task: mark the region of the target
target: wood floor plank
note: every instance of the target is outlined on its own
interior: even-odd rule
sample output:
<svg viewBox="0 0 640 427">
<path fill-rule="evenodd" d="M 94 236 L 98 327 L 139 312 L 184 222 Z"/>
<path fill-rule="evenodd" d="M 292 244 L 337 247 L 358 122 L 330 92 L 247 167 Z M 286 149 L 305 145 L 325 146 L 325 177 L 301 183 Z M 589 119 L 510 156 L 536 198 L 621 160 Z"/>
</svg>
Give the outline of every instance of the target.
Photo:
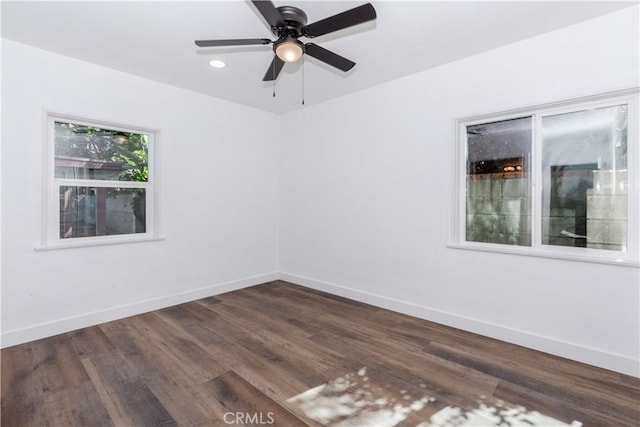
<svg viewBox="0 0 640 427">
<path fill-rule="evenodd" d="M 147 386 L 141 377 L 132 370 L 127 362 L 115 351 L 111 354 L 105 354 L 81 360 L 83 364 L 115 425 L 150 426 L 173 426 L 177 423 Z"/>
<path fill-rule="evenodd" d="M 225 412 L 221 406 L 212 404 L 213 400 L 205 391 L 201 383 L 204 379 L 194 378 L 189 371 L 184 369 L 184 364 L 170 353 L 162 351 L 153 340 L 143 334 L 131 333 L 132 329 L 122 328 L 104 327 L 115 346 L 127 354 L 127 360 L 150 389 L 179 425 L 222 425 L 221 415 Z M 183 403 L 190 402 L 189 406 Z"/>
<path fill-rule="evenodd" d="M 223 421 L 228 422 L 229 420 L 240 421 L 240 424 L 252 425 L 267 424 L 275 424 L 281 426 L 295 426 L 308 424 L 290 412 L 249 383 L 232 370 L 208 382 L 204 385 L 219 402 L 227 409 Z"/>
<path fill-rule="evenodd" d="M 34 364 L 35 375 L 38 376 L 43 392 L 62 390 L 80 385 L 90 380 L 74 348 L 69 335 L 65 334 L 39 340 L 32 348 L 32 352 Z"/>
<path fill-rule="evenodd" d="M 93 326 L 76 331 L 70 333 L 71 342 L 77 354 L 80 358 L 91 357 L 112 352 L 115 348 L 113 344 L 105 334 L 101 328 L 97 326 Z"/>
<path fill-rule="evenodd" d="M 37 342 L 2 349 L 1 366 L 2 371 L 1 379 L 2 387 L 1 410 L 1 425 L 6 426 L 50 426 L 49 416 L 44 408 L 42 387 L 35 373 L 32 351 L 32 345 L 37 345 Z"/>
<path fill-rule="evenodd" d="M 94 386 L 92 382 L 88 381 L 76 386 L 43 394 L 43 400 L 49 419 L 56 420 L 56 425 L 81 426 L 114 426 L 113 422 Z"/>
<path fill-rule="evenodd" d="M 1 421 L 3 426 L 110 425 L 120 426 L 173 425 L 226 425 L 232 416 L 236 425 L 259 425 L 271 413 L 276 425 L 292 426 L 353 425 L 361 427 L 402 425 L 543 425 L 578 422 L 586 426 L 640 427 L 640 379 L 568 360 L 281 281 L 275 281 L 13 347 L 2 350 L 2 404 Z"/>
</svg>

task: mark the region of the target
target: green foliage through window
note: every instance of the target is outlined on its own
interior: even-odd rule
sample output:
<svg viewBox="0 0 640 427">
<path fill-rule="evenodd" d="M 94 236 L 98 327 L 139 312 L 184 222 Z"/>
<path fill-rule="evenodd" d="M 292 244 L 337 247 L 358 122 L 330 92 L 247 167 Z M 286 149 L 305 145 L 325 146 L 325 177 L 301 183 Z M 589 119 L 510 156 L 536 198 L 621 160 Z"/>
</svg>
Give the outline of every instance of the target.
<svg viewBox="0 0 640 427">
<path fill-rule="evenodd" d="M 72 164 L 74 168 L 83 167 L 92 171 L 90 178 L 101 178 L 100 176 L 94 177 L 95 171 L 111 171 L 110 179 L 116 178 L 122 181 L 148 182 L 148 137 L 144 134 L 106 129 L 70 123 L 55 122 L 55 147 L 56 167 L 64 167 L 65 162 Z"/>
</svg>

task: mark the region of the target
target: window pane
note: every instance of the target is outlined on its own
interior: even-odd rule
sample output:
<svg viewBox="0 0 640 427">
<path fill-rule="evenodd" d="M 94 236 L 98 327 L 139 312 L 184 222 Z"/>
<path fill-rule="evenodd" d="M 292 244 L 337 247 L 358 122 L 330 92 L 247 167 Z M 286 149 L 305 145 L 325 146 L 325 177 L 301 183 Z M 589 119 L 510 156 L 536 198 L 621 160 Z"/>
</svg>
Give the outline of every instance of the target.
<svg viewBox="0 0 640 427">
<path fill-rule="evenodd" d="M 64 186 L 60 186 L 60 239 L 83 237 L 144 233 L 146 228 L 146 210 L 145 205 L 146 193 L 144 189 L 140 189 Z"/>
<path fill-rule="evenodd" d="M 143 134 L 119 131 L 56 121 L 54 125 L 55 159 L 55 177 L 71 179 L 91 179 L 146 182 L 148 174 L 148 136 Z"/>
<path fill-rule="evenodd" d="M 542 220 L 542 243 L 549 245 L 581 247 L 622 251 L 626 250 L 627 204 L 627 104 L 543 117 L 542 122 L 542 177 L 543 181 Z"/>
<path fill-rule="evenodd" d="M 532 140 L 532 121 L 530 116 L 515 119 L 469 126 L 467 128 L 466 227 L 466 240 L 471 241 L 526 246 L 531 246 L 531 211 L 530 194 L 531 182 L 529 169 Z"/>
</svg>

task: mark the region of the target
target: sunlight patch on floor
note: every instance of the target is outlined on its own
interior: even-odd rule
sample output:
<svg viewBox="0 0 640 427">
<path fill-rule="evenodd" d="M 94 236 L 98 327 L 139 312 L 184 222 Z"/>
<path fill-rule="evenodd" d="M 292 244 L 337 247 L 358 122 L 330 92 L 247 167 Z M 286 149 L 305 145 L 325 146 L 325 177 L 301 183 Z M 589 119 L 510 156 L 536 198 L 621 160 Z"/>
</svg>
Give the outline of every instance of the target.
<svg viewBox="0 0 640 427">
<path fill-rule="evenodd" d="M 435 398 L 425 395 L 413 396 L 405 390 L 395 390 L 386 385 L 372 383 L 365 367 L 354 373 L 347 374 L 322 385 L 310 389 L 287 400 L 289 404 L 298 408 L 308 417 L 325 426 L 337 427 L 358 426 L 394 427 L 405 420 L 413 414 L 412 420 L 424 414 L 416 414 L 428 405 L 437 402 Z M 430 416 L 426 420 L 417 422 L 416 427 L 469 427 L 510 426 L 581 427 L 582 423 L 575 421 L 569 424 L 518 405 L 514 405 L 498 400 L 489 401 L 482 395 L 477 402 L 477 407 L 470 410 L 452 406 L 447 406 L 434 413 L 435 408 L 428 412 Z"/>
<path fill-rule="evenodd" d="M 394 426 L 406 419 L 409 414 L 420 410 L 427 404 L 436 400 L 426 396 L 415 397 L 411 396 L 404 390 L 394 393 L 398 397 L 390 397 L 391 393 L 387 390 L 374 386 L 370 383 L 366 367 L 354 373 L 350 373 L 317 387 L 308 390 L 286 401 L 288 403 L 296 405 L 310 418 L 324 425 L 337 427 L 350 426 Z"/>
<path fill-rule="evenodd" d="M 471 410 L 464 410 L 458 407 L 452 406 L 447 406 L 432 416 L 428 422 L 419 423 L 417 427 L 476 427 L 499 426 L 529 426 L 552 427 L 581 427 L 582 423 L 574 420 L 570 425 L 563 422 L 535 411 L 530 411 L 526 408 L 522 406 L 512 405 L 499 400 L 493 402 L 493 406 L 485 404 L 481 399 L 478 403 L 478 407 Z"/>
</svg>

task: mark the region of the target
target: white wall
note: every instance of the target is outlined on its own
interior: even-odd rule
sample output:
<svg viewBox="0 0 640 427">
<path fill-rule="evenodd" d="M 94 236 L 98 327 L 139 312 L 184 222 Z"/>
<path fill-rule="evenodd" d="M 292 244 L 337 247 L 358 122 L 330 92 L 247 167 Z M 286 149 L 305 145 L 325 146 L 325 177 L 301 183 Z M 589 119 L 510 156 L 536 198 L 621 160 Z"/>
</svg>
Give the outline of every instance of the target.
<svg viewBox="0 0 640 427">
<path fill-rule="evenodd" d="M 271 280 L 277 277 L 277 124 L 277 116 L 261 111 L 179 89 L 102 67 L 2 40 L 2 339 L 5 346 L 148 310 Z M 38 252 L 34 249 L 41 241 L 43 121 L 43 109 L 96 119 L 160 129 L 160 193 L 162 232 L 166 241 Z"/>
<path fill-rule="evenodd" d="M 358 93 L 284 115 L 280 181 L 280 208 L 281 268 L 283 278 L 320 289 L 634 375 L 639 376 L 639 302 L 640 270 L 636 268 L 461 250 L 447 248 L 451 233 L 454 118 L 496 112 L 639 85 L 638 6 L 510 45 Z"/>
</svg>

